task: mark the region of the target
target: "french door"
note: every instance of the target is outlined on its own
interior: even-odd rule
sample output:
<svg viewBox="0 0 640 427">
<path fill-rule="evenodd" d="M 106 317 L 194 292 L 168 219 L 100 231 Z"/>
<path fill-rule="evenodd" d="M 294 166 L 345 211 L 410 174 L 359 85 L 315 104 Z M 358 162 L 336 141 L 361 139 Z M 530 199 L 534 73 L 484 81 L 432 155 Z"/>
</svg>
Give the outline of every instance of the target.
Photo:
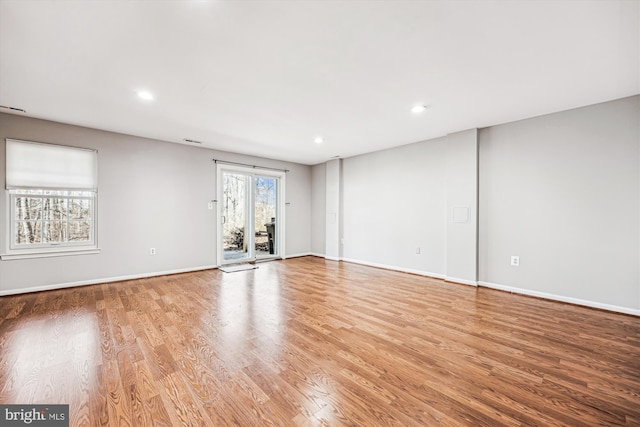
<svg viewBox="0 0 640 427">
<path fill-rule="evenodd" d="M 256 259 L 281 258 L 284 250 L 283 204 L 284 173 L 273 171 L 262 171 L 258 174 L 255 169 L 224 165 L 218 165 L 218 265 L 255 261 Z"/>
</svg>

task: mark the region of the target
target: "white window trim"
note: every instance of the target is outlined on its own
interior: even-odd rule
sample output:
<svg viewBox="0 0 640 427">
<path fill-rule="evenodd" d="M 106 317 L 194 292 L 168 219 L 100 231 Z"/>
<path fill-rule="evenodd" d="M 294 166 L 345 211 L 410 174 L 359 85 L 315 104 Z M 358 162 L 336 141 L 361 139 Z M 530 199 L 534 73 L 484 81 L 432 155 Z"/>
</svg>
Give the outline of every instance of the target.
<svg viewBox="0 0 640 427">
<path fill-rule="evenodd" d="M 72 196 L 40 195 L 32 195 L 16 194 L 9 190 L 9 214 L 10 226 L 9 243 L 8 248 L 10 252 L 26 250 L 27 251 L 51 250 L 56 251 L 59 247 L 61 252 L 69 248 L 76 248 L 91 249 L 96 248 L 96 229 L 95 225 L 96 221 L 97 193 L 93 192 L 93 196 Z M 15 214 L 15 209 L 14 199 L 21 196 L 43 199 L 49 198 L 91 200 L 92 209 L 91 210 L 91 240 L 83 242 L 39 243 L 18 245 L 16 242 L 16 233 L 17 231 L 16 224 L 20 221 L 13 217 Z M 41 222 L 46 222 L 43 218 Z"/>
<path fill-rule="evenodd" d="M 97 213 L 98 209 L 97 192 L 95 194 L 93 200 L 93 241 L 85 243 L 78 243 L 54 245 L 45 245 L 30 247 L 12 248 L 12 242 L 15 237 L 14 226 L 15 219 L 12 213 L 13 208 L 12 201 L 12 196 L 9 190 L 5 190 L 6 197 L 5 202 L 6 208 L 5 212 L 6 224 L 6 246 L 5 253 L 0 254 L 0 260 L 13 260 L 37 258 L 47 258 L 52 257 L 97 254 L 102 252 L 98 245 L 98 218 Z"/>
<path fill-rule="evenodd" d="M 45 258 L 65 256 L 85 255 L 92 254 L 99 254 L 101 251 L 100 247 L 91 249 L 87 248 L 77 248 L 77 249 L 66 247 L 47 251 L 43 250 L 35 251 L 37 250 L 14 250 L 10 253 L 0 254 L 0 260 L 14 260 L 38 258 Z"/>
</svg>

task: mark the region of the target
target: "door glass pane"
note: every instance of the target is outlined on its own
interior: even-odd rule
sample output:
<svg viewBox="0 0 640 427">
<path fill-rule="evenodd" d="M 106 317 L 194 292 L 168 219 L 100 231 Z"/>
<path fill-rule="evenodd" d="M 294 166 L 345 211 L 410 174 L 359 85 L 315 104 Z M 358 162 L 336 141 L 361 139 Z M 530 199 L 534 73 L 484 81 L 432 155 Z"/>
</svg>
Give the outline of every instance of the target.
<svg viewBox="0 0 640 427">
<path fill-rule="evenodd" d="M 224 261 L 244 260 L 249 258 L 249 251 L 247 235 L 248 225 L 249 180 L 249 176 L 237 173 L 225 172 L 223 174 L 223 245 Z"/>
<path fill-rule="evenodd" d="M 255 207 L 254 211 L 255 241 L 255 249 L 256 257 L 267 257 L 277 255 L 276 228 L 277 184 L 277 178 L 256 176 L 255 179 Z"/>
</svg>

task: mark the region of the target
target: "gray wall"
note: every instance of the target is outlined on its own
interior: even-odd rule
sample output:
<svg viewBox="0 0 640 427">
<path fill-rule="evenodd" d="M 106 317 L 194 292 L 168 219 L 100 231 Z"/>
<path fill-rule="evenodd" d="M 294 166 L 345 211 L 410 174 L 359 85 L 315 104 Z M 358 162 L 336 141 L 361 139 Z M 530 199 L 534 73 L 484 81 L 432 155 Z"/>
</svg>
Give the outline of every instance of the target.
<svg viewBox="0 0 640 427">
<path fill-rule="evenodd" d="M 479 281 L 564 297 L 636 309 L 640 308 L 640 207 L 640 95 L 619 100 L 483 129 L 479 134 L 479 226 Z M 520 255 L 520 267 L 510 267 L 510 255 Z"/>
<path fill-rule="evenodd" d="M 0 261 L 0 294 L 23 289 L 79 282 L 83 283 L 121 277 L 144 275 L 214 266 L 216 261 L 216 210 L 207 210 L 207 202 L 216 199 L 215 165 L 212 158 L 288 169 L 286 188 L 287 255 L 305 254 L 310 252 L 311 167 L 307 166 L 228 153 L 197 147 L 186 146 L 7 114 L 0 114 L 0 185 L 4 188 L 5 138 L 10 138 L 97 149 L 99 154 L 98 239 L 101 254 Z M 0 249 L 3 253 L 7 245 L 7 194 L 0 198 Z M 149 256 L 150 247 L 157 248 L 157 255 Z"/>
<path fill-rule="evenodd" d="M 335 159 L 327 162 L 325 172 L 325 207 L 326 211 L 325 232 L 325 249 L 324 253 L 327 258 L 337 260 L 341 258 L 341 215 L 342 209 L 341 204 L 341 200 L 342 159 Z"/>
<path fill-rule="evenodd" d="M 446 146 L 446 199 L 447 209 L 446 232 L 447 237 L 446 246 L 446 279 L 452 281 L 475 285 L 477 281 L 477 171 L 478 161 L 477 130 L 473 129 L 448 135 Z"/>
<path fill-rule="evenodd" d="M 640 95 L 605 103 L 483 129 L 478 132 L 479 208 L 477 248 L 479 284 L 640 314 Z M 287 176 L 287 254 L 326 253 L 327 176 L 326 165 L 307 166 L 212 151 L 0 113 L 0 182 L 4 187 L 4 137 L 99 149 L 99 244 L 102 254 L 0 262 L 0 291 L 205 267 L 215 264 L 215 213 L 206 209 L 207 202 L 215 197 L 215 170 L 211 157 L 289 169 Z M 455 135 L 342 160 L 340 175 L 339 237 L 344 239 L 340 256 L 344 259 L 443 277 L 449 275 L 447 256 L 447 186 L 451 187 L 451 165 L 473 164 L 472 144 L 465 142 L 464 158 L 456 158 L 456 148 L 447 146 Z M 7 247 L 6 196 L 0 199 L 0 247 Z M 460 182 L 456 173 L 454 182 L 466 192 L 472 185 L 473 172 Z M 475 250 L 467 233 L 460 254 Z M 520 267 L 512 267 L 509 263 L 511 254 L 520 256 Z M 159 251 L 154 258 L 147 254 L 151 246 Z"/>
<path fill-rule="evenodd" d="M 326 219 L 326 164 L 322 163 L 312 167 L 311 190 L 311 253 L 318 255 L 325 255 L 325 237 L 326 229 L 325 225 Z"/>
<path fill-rule="evenodd" d="M 345 159 L 343 163 L 343 213 L 342 234 L 344 238 L 343 259 L 423 274 L 472 285 L 476 285 L 477 235 L 477 131 L 473 129 L 449 135 L 445 137 Z M 460 207 L 468 208 L 468 219 L 464 222 L 453 222 L 453 210 Z"/>
<path fill-rule="evenodd" d="M 640 315 L 640 95 L 619 100 L 487 128 L 478 131 L 471 130 L 432 140 L 344 159 L 342 176 L 341 231 L 344 241 L 342 259 L 425 274 L 471 284 L 475 283 L 475 257 L 477 253 L 477 281 L 481 285 Z M 457 205 L 471 207 L 471 221 L 467 226 L 450 222 L 451 208 Z M 520 267 L 509 265 L 512 254 L 520 257 Z M 474 205 L 478 207 L 477 230 L 474 229 Z"/>
<path fill-rule="evenodd" d="M 343 159 L 343 234 L 344 238 L 343 255 L 345 259 L 377 265 L 397 267 L 404 270 L 444 277 L 446 270 L 446 210 L 445 187 L 446 137 L 425 142 L 413 144 L 350 158 Z M 419 246 L 421 254 L 415 254 Z"/>
</svg>

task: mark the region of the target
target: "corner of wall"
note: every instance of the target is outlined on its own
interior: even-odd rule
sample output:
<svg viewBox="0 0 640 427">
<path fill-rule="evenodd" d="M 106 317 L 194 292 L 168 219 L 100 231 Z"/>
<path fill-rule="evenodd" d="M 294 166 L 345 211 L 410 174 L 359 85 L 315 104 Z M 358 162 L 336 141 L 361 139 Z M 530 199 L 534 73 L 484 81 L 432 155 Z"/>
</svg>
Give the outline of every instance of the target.
<svg viewBox="0 0 640 427">
<path fill-rule="evenodd" d="M 446 225 L 446 277 L 451 281 L 468 284 L 477 282 L 478 218 L 478 149 L 477 128 L 455 133 L 447 136 L 446 165 L 446 206 L 447 212 Z"/>
</svg>

